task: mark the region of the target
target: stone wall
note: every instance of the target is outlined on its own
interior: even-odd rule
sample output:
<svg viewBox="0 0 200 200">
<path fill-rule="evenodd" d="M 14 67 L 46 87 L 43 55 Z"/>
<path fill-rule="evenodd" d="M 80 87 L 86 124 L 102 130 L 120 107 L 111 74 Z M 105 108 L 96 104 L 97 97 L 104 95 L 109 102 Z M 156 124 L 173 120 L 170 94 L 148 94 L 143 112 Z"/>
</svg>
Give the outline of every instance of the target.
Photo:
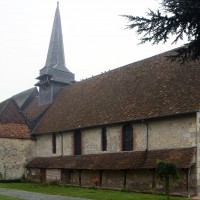
<svg viewBox="0 0 200 200">
<path fill-rule="evenodd" d="M 169 148 L 179 148 L 192 147 L 196 146 L 196 118 L 195 116 L 191 116 L 189 117 L 179 117 L 169 119 L 154 121 L 149 124 L 149 149 L 157 149 L 164 148 L 162 149 Z"/>
<path fill-rule="evenodd" d="M 52 150 L 52 134 L 48 134 L 40 136 L 37 136 L 37 157 L 47 157 L 65 155 L 73 155 L 73 133 L 69 132 L 61 134 L 59 133 L 56 134 L 56 153 L 53 153 Z"/>
<path fill-rule="evenodd" d="M 151 192 L 155 186 L 155 182 L 154 180 L 155 174 L 155 170 L 150 170 L 142 169 L 144 170 L 139 169 L 137 170 L 129 170 L 127 173 L 126 187 L 130 190 Z"/>
<path fill-rule="evenodd" d="M 88 129 L 90 130 L 86 130 L 82 131 L 82 153 L 85 154 L 90 154 L 99 153 L 101 150 L 101 129 Z"/>
<path fill-rule="evenodd" d="M 25 165 L 32 160 L 33 157 L 35 157 L 36 141 L 25 139 L 17 139 L 1 138 L 0 141 L 0 179 L 2 180 L 19 179 L 22 177 L 25 172 Z"/>
<path fill-rule="evenodd" d="M 133 129 L 133 136 L 134 140 L 133 145 L 133 150 L 146 150 L 148 140 L 148 146 L 149 150 L 155 149 L 178 148 L 187 147 L 191 147 L 196 146 L 196 140 L 197 135 L 196 128 L 196 115 L 189 115 L 187 116 L 175 117 L 171 118 L 154 120 L 148 121 L 148 136 L 147 133 L 147 127 L 145 123 L 141 122 L 136 123 L 132 123 Z M 101 146 L 101 127 L 97 128 L 86 129 L 81 131 L 82 135 L 82 154 L 106 153 L 107 152 L 117 152 L 121 151 L 122 147 L 122 125 L 118 125 L 114 126 L 107 126 L 107 151 L 102 153 Z M 58 133 L 56 139 L 56 154 L 52 154 L 52 136 L 51 134 L 39 136 L 37 138 L 37 156 L 52 156 L 69 155 L 73 155 L 73 132 L 67 132 L 62 134 Z"/>
<path fill-rule="evenodd" d="M 133 129 L 133 151 L 145 151 L 148 145 L 148 150 L 158 149 L 195 147 L 195 146 L 199 147 L 200 139 L 200 114 L 197 112 L 197 116 L 193 114 L 174 117 L 163 118 L 161 119 L 136 122 L 132 123 Z M 81 135 L 82 147 L 82 154 L 90 154 L 114 152 L 118 152 L 122 150 L 122 130 L 123 124 L 119 125 L 106 126 L 107 132 L 107 151 L 101 151 L 101 133 L 102 127 L 81 130 L 82 136 Z M 37 156 L 49 156 L 72 155 L 74 151 L 73 136 L 73 131 L 62 133 L 63 134 L 57 133 L 56 141 L 57 143 L 56 154 L 52 154 L 52 134 L 39 136 L 37 142 Z M 128 174 L 127 181 L 127 186 L 129 189 L 139 187 L 141 191 L 142 186 L 144 190 L 150 190 L 151 186 L 153 187 L 152 176 L 152 171 L 144 174 L 138 170 Z M 102 185 L 107 188 L 123 187 L 123 172 L 110 171 L 110 172 L 104 170 L 102 180 Z M 198 147 L 197 156 L 194 162 L 198 164 L 192 167 L 190 174 L 190 185 L 195 188 L 195 181 L 198 186 L 198 190 L 200 193 L 200 151 Z M 82 171 L 82 181 L 87 187 L 90 183 L 91 177 L 94 176 L 92 171 L 86 173 Z M 79 171 L 73 170 L 72 176 L 73 184 L 79 185 Z M 158 185 L 155 185 L 156 190 L 162 190 L 163 186 L 159 183 Z M 178 185 L 183 184 L 185 188 L 185 182 Z M 136 182 L 137 178 L 140 182 Z"/>
<path fill-rule="evenodd" d="M 73 155 L 73 150 L 74 152 L 73 147 L 73 132 L 66 132 L 68 133 L 63 133 L 63 155 Z"/>
<path fill-rule="evenodd" d="M 60 182 L 61 180 L 61 171 L 57 169 L 47 169 L 46 172 L 46 181 L 49 182 L 56 181 Z"/>
<path fill-rule="evenodd" d="M 112 188 L 116 189 L 118 188 L 123 189 L 123 183 L 124 179 L 123 174 L 124 174 L 122 170 L 105 170 L 104 172 L 103 170 L 102 181 L 102 187 L 105 188 Z"/>
<path fill-rule="evenodd" d="M 48 135 L 37 136 L 37 157 L 46 157 L 55 156 L 59 156 L 62 154 L 62 150 L 61 147 L 62 149 L 61 141 L 62 143 L 62 138 L 60 134 L 56 134 L 56 153 L 54 154 L 52 150 L 52 134 L 46 134 Z"/>
</svg>

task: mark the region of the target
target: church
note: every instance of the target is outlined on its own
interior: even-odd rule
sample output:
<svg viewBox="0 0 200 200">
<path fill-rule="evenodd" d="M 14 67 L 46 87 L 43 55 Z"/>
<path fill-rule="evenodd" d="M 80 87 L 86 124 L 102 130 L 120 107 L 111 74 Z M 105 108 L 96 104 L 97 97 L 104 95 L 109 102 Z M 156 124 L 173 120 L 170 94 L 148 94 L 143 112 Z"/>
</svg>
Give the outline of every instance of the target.
<svg viewBox="0 0 200 200">
<path fill-rule="evenodd" d="M 58 2 L 56 10 L 45 66 L 40 71 L 35 86 L 12 97 L 0 103 L 0 180 L 12 180 L 24 177 L 30 181 L 41 182 L 55 182 L 82 187 L 96 187 L 104 189 L 127 190 L 140 192 L 159 193 L 164 192 L 164 184 L 156 174 L 156 164 L 158 160 L 175 163 L 179 172 L 179 180 L 171 183 L 170 190 L 172 194 L 190 197 L 200 192 L 200 92 L 199 88 L 200 82 L 200 62 L 179 63 L 170 61 L 166 56 L 173 55 L 173 51 L 166 52 L 104 73 L 79 82 L 75 80 L 75 75 L 66 68 L 61 22 Z"/>
</svg>

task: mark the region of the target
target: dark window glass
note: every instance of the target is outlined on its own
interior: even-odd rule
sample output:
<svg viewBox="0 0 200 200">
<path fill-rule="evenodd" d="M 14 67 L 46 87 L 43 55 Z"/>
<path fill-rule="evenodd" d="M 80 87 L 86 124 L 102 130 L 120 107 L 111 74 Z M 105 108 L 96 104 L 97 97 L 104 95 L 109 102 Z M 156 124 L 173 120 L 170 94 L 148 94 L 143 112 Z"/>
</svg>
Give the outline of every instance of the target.
<svg viewBox="0 0 200 200">
<path fill-rule="evenodd" d="M 81 155 L 81 132 L 80 131 L 76 131 L 74 134 L 74 154 L 77 155 Z"/>
<path fill-rule="evenodd" d="M 56 152 L 56 135 L 55 132 L 52 136 L 52 151 L 54 155 Z"/>
<path fill-rule="evenodd" d="M 127 125 L 123 126 L 122 133 L 122 150 L 125 151 L 129 151 L 133 150 L 133 129 L 131 125 L 129 124 L 125 124 Z"/>
<path fill-rule="evenodd" d="M 106 127 L 103 127 L 102 130 L 101 139 L 102 137 L 102 151 L 106 151 L 107 149 L 107 134 Z"/>
</svg>

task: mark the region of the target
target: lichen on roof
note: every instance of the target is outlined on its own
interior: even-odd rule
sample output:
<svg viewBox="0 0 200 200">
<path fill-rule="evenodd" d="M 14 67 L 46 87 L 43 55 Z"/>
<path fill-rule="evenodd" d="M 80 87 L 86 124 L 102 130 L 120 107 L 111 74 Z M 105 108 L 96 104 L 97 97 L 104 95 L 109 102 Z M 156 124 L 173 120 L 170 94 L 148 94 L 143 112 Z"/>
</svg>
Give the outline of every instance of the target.
<svg viewBox="0 0 200 200">
<path fill-rule="evenodd" d="M 199 88 L 200 82 L 200 71 L 199 62 L 192 62 L 183 64 L 176 62 L 172 62 L 165 57 L 169 55 L 173 52 L 168 52 L 140 61 L 124 66 L 91 78 L 66 87 L 62 90 L 35 131 L 35 134 L 72 130 L 79 128 L 84 128 L 96 126 L 112 124 L 157 117 L 173 115 L 181 113 L 196 112 L 200 107 L 200 92 Z"/>
</svg>

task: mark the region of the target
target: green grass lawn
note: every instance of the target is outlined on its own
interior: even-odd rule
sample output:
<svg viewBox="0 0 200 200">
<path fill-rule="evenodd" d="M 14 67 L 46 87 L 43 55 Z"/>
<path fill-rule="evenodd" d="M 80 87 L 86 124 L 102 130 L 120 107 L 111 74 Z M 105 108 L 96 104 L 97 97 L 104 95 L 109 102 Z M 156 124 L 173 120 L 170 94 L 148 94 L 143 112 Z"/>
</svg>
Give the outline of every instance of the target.
<svg viewBox="0 0 200 200">
<path fill-rule="evenodd" d="M 43 193 L 47 194 L 51 194 L 67 196 L 80 197 L 92 199 L 97 200 L 166 200 L 166 197 L 161 195 L 153 195 L 136 193 L 132 192 L 114 191 L 107 190 L 89 189 L 77 188 L 73 187 L 61 186 L 56 186 L 46 184 L 26 183 L 0 183 L 0 188 L 6 188 L 23 190 L 27 191 Z M 186 198 L 174 197 L 169 198 L 172 200 L 183 200 Z"/>
<path fill-rule="evenodd" d="M 3 200 L 24 200 L 22 199 L 13 197 L 3 196 L 5 195 L 0 195 L 0 199 Z"/>
</svg>

